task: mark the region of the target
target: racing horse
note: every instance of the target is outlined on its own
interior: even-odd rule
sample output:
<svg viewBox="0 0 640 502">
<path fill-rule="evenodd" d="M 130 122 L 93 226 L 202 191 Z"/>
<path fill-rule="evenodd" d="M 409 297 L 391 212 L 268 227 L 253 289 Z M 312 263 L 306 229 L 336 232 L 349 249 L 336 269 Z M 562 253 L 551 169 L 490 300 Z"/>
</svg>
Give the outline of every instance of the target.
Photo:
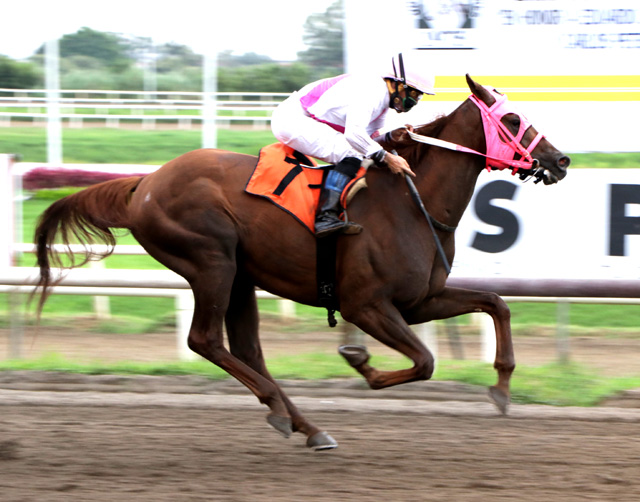
<svg viewBox="0 0 640 502">
<path fill-rule="evenodd" d="M 315 450 L 335 448 L 338 442 L 303 416 L 267 371 L 258 335 L 259 317 L 255 291 L 256 287 L 303 304 L 319 306 L 316 272 L 316 240 L 313 234 L 268 200 L 245 193 L 244 188 L 257 162 L 254 156 L 213 149 L 202 149 L 183 154 L 148 176 L 123 178 L 95 185 L 53 203 L 41 216 L 35 232 L 41 291 L 38 313 L 56 280 L 51 267 L 73 268 L 96 256 L 87 255 L 74 261 L 71 251 L 56 253 L 53 243 L 77 240 L 86 245 L 101 242 L 111 247 L 101 257 L 107 256 L 116 243 L 111 228 L 127 228 L 151 256 L 186 279 L 194 293 L 195 307 L 188 340 L 189 347 L 245 384 L 268 409 L 267 422 L 286 437 L 295 431 L 306 435 L 306 445 Z M 370 168 L 366 175 L 367 188 L 359 191 L 348 205 L 349 217 L 365 227 L 361 235 L 337 237 L 335 290 L 341 316 L 371 336 L 408 357 L 414 365 L 404 370 L 384 371 L 372 367 L 365 347 L 345 346 L 339 350 L 351 366 L 365 378 L 371 388 L 378 389 L 432 377 L 434 358 L 408 325 L 475 312 L 487 312 L 492 318 L 496 327 L 497 346 L 494 366 L 499 376 L 489 395 L 504 414 L 510 401 L 509 381 L 515 366 L 508 306 L 497 294 L 447 287 L 448 266 L 454 258 L 454 229 L 469 204 L 479 173 L 488 166 L 507 168 L 551 185 L 565 177 L 570 160 L 532 127 L 525 117 L 511 110 L 505 97 L 489 87 L 483 87 L 466 75 L 471 94 L 455 111 L 421 127 L 395 129 L 379 139 L 383 147 L 405 157 L 416 174 L 414 186 L 435 224 L 431 232 L 425 218 L 410 197 L 406 180 L 385 169 Z M 507 145 L 512 149 L 507 159 L 492 158 L 491 153 Z M 506 109 L 498 119 L 490 111 L 498 105 Z M 228 349 L 223 342 L 223 324 L 227 331 Z M 73 261 L 63 263 L 65 254 Z"/>
</svg>

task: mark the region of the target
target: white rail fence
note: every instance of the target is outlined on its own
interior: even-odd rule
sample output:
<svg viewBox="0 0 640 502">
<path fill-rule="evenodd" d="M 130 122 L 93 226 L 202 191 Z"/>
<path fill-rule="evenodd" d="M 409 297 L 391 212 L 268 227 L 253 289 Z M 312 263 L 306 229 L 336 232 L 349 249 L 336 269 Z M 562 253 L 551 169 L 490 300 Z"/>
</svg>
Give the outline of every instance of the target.
<svg viewBox="0 0 640 502">
<path fill-rule="evenodd" d="M 204 119 L 204 97 L 202 92 L 169 92 L 157 93 L 129 91 L 93 91 L 63 90 L 57 106 L 61 109 L 60 117 L 72 127 L 80 128 L 89 123 L 102 123 L 108 127 L 119 127 L 121 122 L 140 122 L 144 128 L 153 128 L 160 123 L 175 123 L 179 129 L 189 129 L 196 124 L 201 124 Z M 246 93 L 231 92 L 215 94 L 216 123 L 221 126 L 239 122 L 250 123 L 257 128 L 268 126 L 271 119 L 271 114 L 277 105 L 287 97 L 288 93 Z M 0 89 L 0 126 L 9 126 L 28 121 L 35 123 L 44 123 L 48 117 L 47 108 L 49 104 L 44 90 L 26 90 Z"/>
</svg>

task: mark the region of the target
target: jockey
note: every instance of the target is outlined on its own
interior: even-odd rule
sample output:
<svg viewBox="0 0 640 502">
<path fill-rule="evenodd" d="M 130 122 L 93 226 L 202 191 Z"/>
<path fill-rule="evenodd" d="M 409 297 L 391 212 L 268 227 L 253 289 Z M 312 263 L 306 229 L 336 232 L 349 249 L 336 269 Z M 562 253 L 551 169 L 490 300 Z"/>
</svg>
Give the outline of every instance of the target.
<svg viewBox="0 0 640 502">
<path fill-rule="evenodd" d="M 315 224 L 316 237 L 321 238 L 339 231 L 349 234 L 362 232 L 362 227 L 355 223 L 341 220 L 339 216 L 341 212 L 340 195 L 347 184 L 356 174 L 364 158 L 371 158 L 379 165 L 386 165 L 393 173 L 414 175 L 405 159 L 384 150 L 374 138 L 378 137 L 388 111 L 393 108 L 399 113 L 407 112 L 419 102 L 423 94 L 434 94 L 434 76 L 425 69 L 416 51 L 393 56 L 387 72 L 379 76 L 342 75 L 311 83 L 294 93 L 276 108 L 272 116 L 271 125 L 273 133 L 279 141 L 304 154 L 336 165 L 326 177 L 320 198 Z"/>
</svg>

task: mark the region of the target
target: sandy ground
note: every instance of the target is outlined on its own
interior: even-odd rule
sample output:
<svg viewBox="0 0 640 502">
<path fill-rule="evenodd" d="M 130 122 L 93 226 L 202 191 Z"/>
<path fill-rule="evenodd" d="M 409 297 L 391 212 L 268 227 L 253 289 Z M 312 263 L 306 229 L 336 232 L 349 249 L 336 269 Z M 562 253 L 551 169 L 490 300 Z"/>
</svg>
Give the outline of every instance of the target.
<svg viewBox="0 0 640 502">
<path fill-rule="evenodd" d="M 361 378 L 314 382 L 283 381 L 283 386 L 300 409 L 339 442 L 339 449 L 312 453 L 298 434 L 286 440 L 265 424 L 266 409 L 236 381 L 212 382 L 198 377 L 153 377 L 89 376 L 33 372 L 0 372 L 0 498 L 3 502 L 92 501 L 302 501 L 439 500 L 468 501 L 504 500 L 533 501 L 640 501 L 640 419 L 639 394 L 632 403 L 614 402 L 592 409 L 511 405 L 509 417 L 500 416 L 487 399 L 485 390 L 447 382 L 420 382 L 382 391 L 367 390 Z M 68 358 L 100 360 L 177 360 L 175 335 L 171 332 L 145 335 L 110 335 L 90 333 L 78 327 L 42 329 L 36 337 L 27 331 L 23 351 L 27 358 L 54 351 Z M 612 338 L 603 332 L 571 336 L 571 358 L 613 375 L 640 374 L 640 338 L 633 335 Z M 278 321 L 263 327 L 263 343 L 267 357 L 304 351 L 334 352 L 345 336 L 341 330 L 301 330 L 299 325 Z M 540 364 L 558 357 L 553 333 L 515 337 L 516 357 L 521 364 Z M 463 333 L 459 347 L 468 359 L 480 358 L 480 337 Z M 442 332 L 437 341 L 439 358 L 453 357 L 448 337 Z M 7 356 L 8 330 L 0 330 L 0 359 Z M 388 350 L 368 341 L 374 355 Z"/>
<path fill-rule="evenodd" d="M 434 383 L 411 384 L 406 391 L 373 395 L 354 382 L 318 382 L 301 386 L 293 381 L 284 385 L 305 414 L 335 437 L 340 446 L 334 451 L 311 452 L 300 435 L 285 439 L 266 426 L 264 407 L 232 383 L 206 382 L 190 377 L 95 377 L 14 373 L 3 377 L 0 387 L 0 490 L 3 502 L 42 501 L 302 501 L 429 500 L 482 501 L 490 500 L 633 501 L 640 499 L 640 478 L 638 474 L 640 409 L 601 408 L 591 409 L 512 405 L 509 417 L 499 416 L 481 392 L 456 384 Z M 468 401 L 418 400 L 416 392 L 426 390 L 432 395 L 467 397 Z"/>
</svg>

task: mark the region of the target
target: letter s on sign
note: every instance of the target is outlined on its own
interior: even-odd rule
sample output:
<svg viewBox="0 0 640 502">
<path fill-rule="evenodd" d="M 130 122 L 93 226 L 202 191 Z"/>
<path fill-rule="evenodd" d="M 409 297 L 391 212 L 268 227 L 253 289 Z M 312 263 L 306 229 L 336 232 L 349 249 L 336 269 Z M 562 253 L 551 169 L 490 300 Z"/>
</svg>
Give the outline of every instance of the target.
<svg viewBox="0 0 640 502">
<path fill-rule="evenodd" d="M 518 186 L 507 181 L 497 180 L 486 184 L 479 190 L 475 197 L 474 210 L 478 218 L 485 223 L 502 228 L 502 232 L 497 234 L 485 234 L 477 231 L 470 246 L 486 253 L 499 253 L 505 251 L 515 243 L 519 235 L 520 229 L 520 224 L 517 216 L 508 210 L 491 204 L 493 199 L 502 199 L 513 200 Z"/>
</svg>

